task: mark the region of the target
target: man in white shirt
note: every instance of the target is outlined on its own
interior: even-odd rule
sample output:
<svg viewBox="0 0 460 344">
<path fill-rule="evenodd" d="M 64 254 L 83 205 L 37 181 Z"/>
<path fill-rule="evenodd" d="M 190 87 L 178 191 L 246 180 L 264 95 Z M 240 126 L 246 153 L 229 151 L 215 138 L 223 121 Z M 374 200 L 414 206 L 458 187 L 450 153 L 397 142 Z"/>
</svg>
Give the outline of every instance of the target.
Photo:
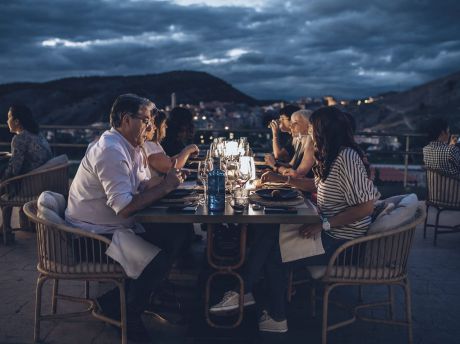
<svg viewBox="0 0 460 344">
<path fill-rule="evenodd" d="M 152 186 L 147 178 L 147 166 L 144 162 L 140 147 L 144 142 L 148 131 L 152 130 L 152 112 L 156 110 L 155 105 L 147 99 L 131 94 L 125 94 L 118 97 L 113 104 L 110 115 L 111 129 L 103 133 L 99 140 L 88 149 L 79 167 L 70 189 L 66 216 L 66 220 L 73 225 L 85 230 L 111 237 L 116 230 L 130 229 L 146 240 L 154 244 L 151 233 L 146 233 L 142 225 L 134 222 L 134 213 L 146 207 L 175 189 L 183 179 L 176 167 L 170 170 L 162 183 Z M 142 322 L 140 316 L 148 303 L 149 296 L 160 284 L 165 277 L 169 267 L 169 258 L 164 251 L 159 251 L 147 264 L 138 278 L 130 280 L 127 289 L 128 336 L 132 339 L 149 339 Z M 98 299 L 102 309 L 108 316 L 119 317 L 119 297 L 116 289 Z"/>
</svg>

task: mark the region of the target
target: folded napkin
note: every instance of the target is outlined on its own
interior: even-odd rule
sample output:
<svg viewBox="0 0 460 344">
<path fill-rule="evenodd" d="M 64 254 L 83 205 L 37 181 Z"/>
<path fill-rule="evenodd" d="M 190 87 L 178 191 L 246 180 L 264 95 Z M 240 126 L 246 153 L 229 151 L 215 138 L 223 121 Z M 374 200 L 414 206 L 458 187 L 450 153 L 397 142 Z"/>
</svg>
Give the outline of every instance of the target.
<svg viewBox="0 0 460 344">
<path fill-rule="evenodd" d="M 295 224 L 281 224 L 280 229 L 279 242 L 281 253 L 283 263 L 318 255 L 326 253 L 325 252 L 322 244 L 321 235 L 318 234 L 316 239 L 310 238 L 304 238 L 300 236 L 298 231 L 301 225 Z"/>
<path fill-rule="evenodd" d="M 161 250 L 160 248 L 146 241 L 131 230 L 132 229 L 119 229 L 114 232 L 111 243 L 105 253 L 120 264 L 126 272 L 127 276 L 133 279 L 137 279 L 144 269 Z"/>
</svg>

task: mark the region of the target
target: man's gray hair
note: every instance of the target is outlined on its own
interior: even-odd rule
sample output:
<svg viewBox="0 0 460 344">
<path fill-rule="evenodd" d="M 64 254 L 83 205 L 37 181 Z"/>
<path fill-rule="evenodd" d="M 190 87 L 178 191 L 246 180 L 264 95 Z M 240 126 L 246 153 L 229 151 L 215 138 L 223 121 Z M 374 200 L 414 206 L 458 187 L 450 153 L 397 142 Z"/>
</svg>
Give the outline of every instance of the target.
<svg viewBox="0 0 460 344">
<path fill-rule="evenodd" d="M 314 111 L 306 109 L 302 109 L 293 113 L 292 116 L 299 116 L 303 118 L 304 120 L 309 121 L 310 121 L 310 117 Z"/>
<path fill-rule="evenodd" d="M 155 104 L 148 99 L 134 94 L 124 94 L 117 97 L 112 106 L 110 116 L 110 123 L 112 127 L 117 128 L 121 126 L 123 116 L 127 114 L 131 116 L 136 116 L 140 109 L 144 107 L 150 110 L 156 109 Z"/>
</svg>

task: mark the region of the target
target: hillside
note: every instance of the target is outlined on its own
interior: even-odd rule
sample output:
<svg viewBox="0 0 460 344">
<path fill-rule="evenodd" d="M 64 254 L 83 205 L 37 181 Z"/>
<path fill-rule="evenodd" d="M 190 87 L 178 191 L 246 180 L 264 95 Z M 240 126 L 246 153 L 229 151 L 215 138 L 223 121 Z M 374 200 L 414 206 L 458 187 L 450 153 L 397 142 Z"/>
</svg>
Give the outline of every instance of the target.
<svg viewBox="0 0 460 344">
<path fill-rule="evenodd" d="M 378 100 L 370 104 L 354 105 L 350 105 L 346 109 L 355 115 L 357 122 L 360 123 L 360 129 L 368 129 L 388 132 L 395 131 L 417 131 L 426 120 L 435 117 L 442 117 L 447 119 L 451 125 L 452 129 L 458 132 L 460 129 L 460 72 L 452 74 L 402 92 L 389 92 L 383 95 L 376 97 Z"/>
<path fill-rule="evenodd" d="M 153 101 L 160 107 L 170 104 L 170 96 L 172 92 L 176 93 L 178 103 L 184 103 L 197 104 L 201 101 L 217 101 L 252 104 L 258 102 L 234 88 L 223 80 L 203 72 L 181 71 L 141 76 L 88 77 L 68 78 L 42 83 L 16 83 L 0 85 L 0 121 L 5 124 L 8 107 L 15 102 L 24 103 L 30 107 L 41 124 L 84 125 L 103 121 L 107 122 L 111 104 L 118 95 L 125 93 L 133 93 L 147 97 Z"/>
</svg>

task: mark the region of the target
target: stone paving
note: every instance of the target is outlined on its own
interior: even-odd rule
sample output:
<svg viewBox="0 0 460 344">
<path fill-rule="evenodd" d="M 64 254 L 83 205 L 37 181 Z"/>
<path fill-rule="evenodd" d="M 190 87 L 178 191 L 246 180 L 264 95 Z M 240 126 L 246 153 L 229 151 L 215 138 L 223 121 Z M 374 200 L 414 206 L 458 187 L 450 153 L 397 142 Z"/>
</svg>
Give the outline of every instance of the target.
<svg viewBox="0 0 460 344">
<path fill-rule="evenodd" d="M 432 247 L 432 230 L 427 239 L 423 239 L 423 230 L 418 228 L 409 264 L 412 295 L 414 330 L 414 343 L 460 343 L 460 234 L 443 235 L 438 238 L 438 247 Z M 197 294 L 196 282 L 194 278 L 178 282 L 178 288 L 185 287 L 182 296 L 187 300 L 185 309 L 189 325 L 181 327 L 166 325 L 146 315 L 144 319 L 151 332 L 152 343 L 185 343 L 190 344 L 239 343 L 320 343 L 321 319 L 320 303 L 317 304 L 317 318 L 310 318 L 305 290 L 299 287 L 290 306 L 288 315 L 289 331 L 287 335 L 260 335 L 257 330 L 256 311 L 250 308 L 245 312 L 243 324 L 236 330 L 216 330 L 208 327 L 203 318 L 203 311 L 200 298 Z M 35 234 L 27 232 L 17 232 L 15 245 L 6 247 L 0 244 L 0 343 L 31 343 L 33 339 L 33 323 L 35 299 L 36 261 Z M 42 340 L 47 343 L 120 343 L 120 337 L 115 329 L 88 316 L 66 320 L 42 323 Z M 331 332 L 328 343 L 407 343 L 406 330 L 400 327 L 360 322 L 356 322 L 350 326 Z M 350 303 L 357 302 L 357 290 L 353 288 L 341 288 L 331 296 L 335 299 Z M 377 299 L 386 295 L 386 288 L 378 287 L 365 287 L 364 292 L 364 301 Z M 67 291 L 76 295 L 83 295 L 83 286 L 81 282 L 63 282 L 63 286 Z M 51 290 L 50 285 L 45 285 L 43 303 L 45 310 L 49 309 Z M 442 221 L 452 223 L 460 223 L 460 215 L 451 213 L 446 215 Z M 397 315 L 402 316 L 402 292 L 397 292 Z M 58 311 L 66 311 L 80 307 L 63 303 L 58 306 Z M 92 284 L 91 289 L 92 296 L 108 286 Z M 340 319 L 344 314 L 337 309 L 332 308 L 331 319 Z"/>
</svg>

